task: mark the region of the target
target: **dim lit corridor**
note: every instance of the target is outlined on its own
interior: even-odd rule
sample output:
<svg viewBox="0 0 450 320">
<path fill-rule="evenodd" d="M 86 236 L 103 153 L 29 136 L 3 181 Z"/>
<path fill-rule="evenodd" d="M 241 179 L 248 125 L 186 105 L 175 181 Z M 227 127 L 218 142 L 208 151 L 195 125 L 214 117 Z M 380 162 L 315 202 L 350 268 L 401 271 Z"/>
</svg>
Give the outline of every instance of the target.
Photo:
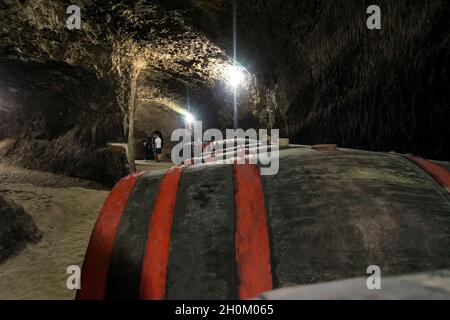
<svg viewBox="0 0 450 320">
<path fill-rule="evenodd" d="M 76 289 L 66 289 L 67 266 L 83 267 L 85 291 L 78 290 L 78 299 L 244 299 L 257 297 L 267 291 L 365 277 L 369 266 L 380 265 L 384 276 L 399 276 L 450 269 L 450 4 L 444 0 L 416 1 L 379 1 L 372 12 L 365 1 L 287 0 L 139 0 L 103 1 L 0 0 L 0 299 L 75 299 Z M 240 137 L 226 138 L 227 129 L 266 131 L 267 137 L 242 137 L 244 148 L 234 147 Z M 232 161 L 218 162 L 220 150 L 207 151 L 233 140 L 223 151 Z M 184 159 L 176 163 L 174 149 L 181 146 Z M 442 279 L 442 289 L 450 298 L 450 285 Z M 317 287 L 318 297 L 330 298 L 322 287 Z M 209 129 L 224 138 L 205 136 Z M 359 298 L 374 297 L 351 290 Z M 198 146 L 200 154 L 189 153 Z"/>
</svg>

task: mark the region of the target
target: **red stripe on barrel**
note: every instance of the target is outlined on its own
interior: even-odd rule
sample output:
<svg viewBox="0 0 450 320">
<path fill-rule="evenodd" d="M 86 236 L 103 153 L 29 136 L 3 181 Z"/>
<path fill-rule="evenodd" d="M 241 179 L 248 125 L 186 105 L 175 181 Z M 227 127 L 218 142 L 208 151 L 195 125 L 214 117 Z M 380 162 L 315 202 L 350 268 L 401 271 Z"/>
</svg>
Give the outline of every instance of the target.
<svg viewBox="0 0 450 320">
<path fill-rule="evenodd" d="M 450 172 L 444 168 L 438 165 L 424 159 L 417 157 L 411 156 L 407 156 L 407 160 L 408 159 L 420 167 L 434 178 L 446 191 L 450 193 Z"/>
<path fill-rule="evenodd" d="M 161 300 L 165 298 L 166 292 L 166 286 L 167 268 L 169 256 L 170 242 L 170 237 L 179 184 L 182 173 L 182 168 L 176 167 L 167 172 L 162 180 L 153 210 L 150 227 L 148 233 L 147 246 L 142 268 L 140 294 L 140 299 L 149 300 Z"/>
<path fill-rule="evenodd" d="M 115 237 L 128 199 L 135 185 L 138 178 L 141 174 L 140 173 L 123 178 L 114 188 L 108 197 L 101 211 L 93 231 L 86 254 L 82 270 L 81 283 L 81 288 L 77 293 L 77 299 L 82 300 L 100 300 L 105 298 L 106 286 Z"/>
<path fill-rule="evenodd" d="M 273 285 L 272 280 L 270 257 L 270 250 L 266 209 L 263 188 L 260 176 L 259 168 L 255 165 L 245 164 L 233 164 L 233 171 L 235 182 L 236 229 L 236 236 L 235 240 L 236 250 L 236 259 L 239 282 L 238 294 L 240 299 L 251 299 L 266 291 L 272 290 Z"/>
</svg>

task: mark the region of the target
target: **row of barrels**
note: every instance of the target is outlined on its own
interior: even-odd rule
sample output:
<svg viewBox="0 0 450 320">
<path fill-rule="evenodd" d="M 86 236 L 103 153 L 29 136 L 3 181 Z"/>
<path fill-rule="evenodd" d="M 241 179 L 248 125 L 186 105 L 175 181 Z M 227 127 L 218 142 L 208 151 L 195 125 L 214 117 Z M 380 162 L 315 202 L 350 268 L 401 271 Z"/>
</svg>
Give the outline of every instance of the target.
<svg viewBox="0 0 450 320">
<path fill-rule="evenodd" d="M 246 164 L 241 165 L 211 164 L 173 168 L 166 172 L 139 173 L 122 179 L 111 192 L 99 216 L 93 231 L 83 265 L 81 287 L 77 294 L 79 299 L 249 299 L 272 289 L 355 277 L 365 275 L 368 265 L 379 265 L 385 274 L 398 274 L 450 267 L 450 219 L 449 172 L 437 165 L 421 159 L 376 153 L 353 151 L 320 152 L 300 148 L 281 151 L 280 169 L 277 175 L 261 176 L 258 166 Z"/>
</svg>

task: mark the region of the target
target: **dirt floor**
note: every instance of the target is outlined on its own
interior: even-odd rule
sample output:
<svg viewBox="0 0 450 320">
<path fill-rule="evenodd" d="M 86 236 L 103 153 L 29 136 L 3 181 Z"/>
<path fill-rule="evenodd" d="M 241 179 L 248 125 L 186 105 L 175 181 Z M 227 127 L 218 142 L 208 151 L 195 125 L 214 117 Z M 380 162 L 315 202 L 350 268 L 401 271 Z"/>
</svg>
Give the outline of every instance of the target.
<svg viewBox="0 0 450 320">
<path fill-rule="evenodd" d="M 30 245 L 22 252 L 0 265 L 0 299 L 74 299 L 75 291 L 67 290 L 66 283 L 67 279 L 66 268 L 71 265 L 77 265 L 81 267 L 88 242 L 98 214 L 109 192 L 110 191 L 94 183 L 58 175 L 8 166 L 0 163 L 0 193 L 4 198 L 22 206 L 34 219 L 38 227 L 43 233 L 43 240 L 36 244 Z"/>
<path fill-rule="evenodd" d="M 136 169 L 140 171 L 152 171 L 165 170 L 174 167 L 173 163 L 169 161 L 160 162 L 143 160 L 137 160 L 135 161 L 136 165 Z"/>
</svg>

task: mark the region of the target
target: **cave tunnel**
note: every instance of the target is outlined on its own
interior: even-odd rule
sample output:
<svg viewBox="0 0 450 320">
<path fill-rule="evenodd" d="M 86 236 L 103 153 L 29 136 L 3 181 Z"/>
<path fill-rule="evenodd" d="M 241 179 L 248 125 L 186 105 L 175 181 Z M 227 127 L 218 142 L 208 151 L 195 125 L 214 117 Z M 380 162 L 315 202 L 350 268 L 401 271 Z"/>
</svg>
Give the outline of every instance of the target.
<svg viewBox="0 0 450 320">
<path fill-rule="evenodd" d="M 10 142 L 3 142 L 5 159 L 13 164 L 111 183 L 133 169 L 130 163 L 143 156 L 141 142 L 151 128 L 163 127 L 168 134 L 181 124 L 178 115 L 192 107 L 208 128 L 224 129 L 233 125 L 233 98 L 227 82 L 227 68 L 233 63 L 232 1 L 187 1 L 121 2 L 113 6 L 105 2 L 81 1 L 83 28 L 71 30 L 64 26 L 67 16 L 64 5 L 35 1 L 3 1 L 2 66 L 1 82 L 2 100 L 1 138 Z M 265 127 L 264 109 L 274 110 L 275 127 L 293 143 L 306 144 L 334 143 L 344 147 L 415 154 L 438 160 L 449 160 L 447 41 L 445 37 L 447 7 L 437 0 L 425 5 L 417 4 L 404 5 L 409 15 L 402 15 L 403 5 L 385 4 L 395 19 L 387 21 L 385 31 L 373 32 L 367 30 L 361 3 L 357 2 L 339 6 L 326 2 L 307 1 L 282 5 L 275 1 L 256 3 L 246 1 L 238 4 L 237 21 L 236 61 L 246 68 L 247 76 L 238 96 L 239 125 L 244 128 Z M 107 153 L 107 142 L 128 144 L 128 159 Z M 402 28 L 403 23 L 425 24 L 415 11 L 428 13 L 429 24 L 416 30 Z M 56 153 L 54 148 L 65 139 L 67 149 Z M 104 158 L 111 168 L 100 168 L 95 164 Z M 258 19 L 252 14 L 255 9 L 263 19 Z"/>
<path fill-rule="evenodd" d="M 281 289 L 291 285 L 308 285 L 357 277 L 373 261 L 379 261 L 390 276 L 450 268 L 450 221 L 450 5 L 447 0 L 409 1 L 378 0 L 375 7 L 381 9 L 380 27 L 370 27 L 372 3 L 367 1 L 289 0 L 85 0 L 73 1 L 33 0 L 0 0 L 0 234 L 0 274 L 17 274 L 19 286 L 12 280 L 0 282 L 0 298 L 75 298 L 74 291 L 42 293 L 37 279 L 35 292 L 19 291 L 35 271 L 32 267 L 48 268 L 43 259 L 27 268 L 29 257 L 50 257 L 52 271 L 71 260 L 60 252 L 76 255 L 79 266 L 96 255 L 95 242 L 104 212 L 124 205 L 116 239 L 108 281 L 111 290 L 102 296 L 79 293 L 78 297 L 115 298 L 134 297 L 138 271 L 122 274 L 122 261 L 115 256 L 131 251 L 140 263 L 146 264 L 143 244 L 137 242 L 151 226 L 147 212 L 173 212 L 173 225 L 166 288 L 158 295 L 140 292 L 147 298 L 192 299 L 219 299 L 254 298 L 266 289 Z M 194 119 L 205 129 L 279 129 L 280 167 L 273 179 L 262 175 L 255 178 L 252 167 L 245 171 L 235 164 L 203 166 L 173 162 L 171 151 L 180 142 L 170 139 L 175 129 L 192 129 Z M 251 221 L 267 223 L 266 249 L 277 257 L 256 262 L 273 271 L 268 280 L 261 274 L 239 270 L 239 206 L 248 201 L 248 208 L 265 213 Z M 261 289 L 236 291 L 246 273 Z M 206 262 L 200 266 L 191 249 L 196 247 Z M 116 191 L 126 193 L 121 201 L 111 202 Z M 134 284 L 119 290 L 123 278 Z M 177 202 L 171 207 L 158 208 L 169 200 Z M 158 147 L 156 131 L 162 135 L 163 145 Z M 141 213 L 132 219 L 131 206 Z M 33 251 L 41 240 L 41 255 Z M 158 187 L 168 194 L 161 201 Z M 234 161 L 240 156 L 230 148 Z M 143 206 L 150 201 L 154 211 Z M 242 192 L 242 185 L 254 191 Z M 215 142 L 202 142 L 202 148 Z M 183 271 L 198 268 L 198 273 Z"/>
</svg>

